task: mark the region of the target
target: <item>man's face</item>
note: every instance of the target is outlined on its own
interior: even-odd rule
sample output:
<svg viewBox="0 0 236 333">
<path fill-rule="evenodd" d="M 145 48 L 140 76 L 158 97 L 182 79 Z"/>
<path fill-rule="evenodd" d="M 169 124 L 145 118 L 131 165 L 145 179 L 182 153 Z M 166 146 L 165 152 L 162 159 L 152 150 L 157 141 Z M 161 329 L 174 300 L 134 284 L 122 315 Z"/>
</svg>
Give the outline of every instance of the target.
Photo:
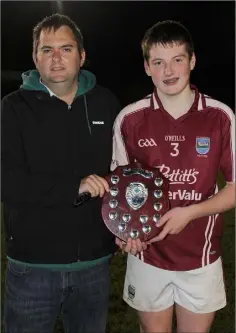
<svg viewBox="0 0 236 333">
<path fill-rule="evenodd" d="M 193 69 L 195 65 L 195 57 L 194 53 L 190 60 L 184 44 L 180 45 L 175 43 L 173 44 L 164 46 L 160 44 L 153 45 L 149 53 L 149 61 L 144 63 L 145 69 L 147 75 L 151 76 L 154 84 L 158 91 L 164 95 L 174 96 L 180 93 L 189 85 L 190 73 Z"/>
<path fill-rule="evenodd" d="M 42 30 L 40 35 L 38 47 L 36 54 L 37 55 L 33 55 L 34 62 L 36 66 L 44 83 L 52 83 L 73 82 L 77 76 L 79 72 L 80 68 L 83 64 L 85 59 L 85 54 L 84 50 L 81 55 L 81 57 L 79 53 L 77 43 L 73 34 L 72 30 L 67 26 L 61 26 L 57 31 L 51 30 Z"/>
</svg>

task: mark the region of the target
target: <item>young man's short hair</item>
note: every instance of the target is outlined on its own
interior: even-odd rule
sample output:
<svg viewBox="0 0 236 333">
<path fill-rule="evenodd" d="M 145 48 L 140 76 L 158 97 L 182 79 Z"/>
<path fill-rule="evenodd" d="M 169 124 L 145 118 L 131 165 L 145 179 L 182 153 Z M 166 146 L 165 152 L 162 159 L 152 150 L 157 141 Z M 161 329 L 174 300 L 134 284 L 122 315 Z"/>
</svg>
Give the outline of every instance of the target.
<svg viewBox="0 0 236 333">
<path fill-rule="evenodd" d="M 160 44 L 164 46 L 171 45 L 175 43 L 178 45 L 186 44 L 186 50 L 189 55 L 190 60 L 194 52 L 194 48 L 191 36 L 188 30 L 180 23 L 175 21 L 168 20 L 160 22 L 154 25 L 149 29 L 148 29 L 143 38 L 141 43 L 144 59 L 148 62 L 150 54 L 150 50 L 155 44 Z"/>
<path fill-rule="evenodd" d="M 83 48 L 83 38 L 82 34 L 80 30 L 74 21 L 71 20 L 68 16 L 59 14 L 57 13 L 45 18 L 40 22 L 33 28 L 33 50 L 35 55 L 36 55 L 38 48 L 40 34 L 42 30 L 46 30 L 50 31 L 52 30 L 57 31 L 60 27 L 64 26 L 68 26 L 72 31 L 76 40 L 78 48 L 80 55 L 81 55 Z"/>
</svg>

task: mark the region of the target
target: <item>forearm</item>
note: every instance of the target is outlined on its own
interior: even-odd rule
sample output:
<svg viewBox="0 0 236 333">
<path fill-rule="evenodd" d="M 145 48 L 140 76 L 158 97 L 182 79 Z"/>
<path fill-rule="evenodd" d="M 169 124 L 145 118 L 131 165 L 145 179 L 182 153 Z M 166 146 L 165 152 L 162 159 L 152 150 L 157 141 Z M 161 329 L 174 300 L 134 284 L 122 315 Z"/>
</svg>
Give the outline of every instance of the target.
<svg viewBox="0 0 236 333">
<path fill-rule="evenodd" d="M 210 216 L 210 215 L 222 213 L 233 208 L 235 205 L 235 183 L 231 184 L 228 184 L 216 194 L 214 195 L 210 198 L 198 204 L 194 204 L 190 206 L 189 207 L 190 214 L 191 216 L 191 220 L 192 220 L 206 216 Z"/>
</svg>

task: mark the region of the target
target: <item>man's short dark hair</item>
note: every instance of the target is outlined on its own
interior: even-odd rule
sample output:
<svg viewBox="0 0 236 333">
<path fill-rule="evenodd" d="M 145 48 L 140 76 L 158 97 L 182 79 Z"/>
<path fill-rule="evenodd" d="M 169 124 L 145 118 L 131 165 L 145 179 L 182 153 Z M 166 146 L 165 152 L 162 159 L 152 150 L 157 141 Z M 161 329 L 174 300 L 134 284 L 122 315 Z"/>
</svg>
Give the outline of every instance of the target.
<svg viewBox="0 0 236 333">
<path fill-rule="evenodd" d="M 33 32 L 33 51 L 35 55 L 36 55 L 38 48 L 40 34 L 42 30 L 46 30 L 50 31 L 52 30 L 57 31 L 60 27 L 64 26 L 68 26 L 72 31 L 74 35 L 80 55 L 81 55 L 83 48 L 83 38 L 82 34 L 80 30 L 74 21 L 72 21 L 68 16 L 57 13 L 45 18 L 34 27 Z"/>
<path fill-rule="evenodd" d="M 150 50 L 154 45 L 159 44 L 164 45 L 162 46 L 172 45 L 175 43 L 179 45 L 185 44 L 189 57 L 191 60 L 194 50 L 194 48 L 191 36 L 189 32 L 184 25 L 179 22 L 169 20 L 160 22 L 154 25 L 149 29 L 148 29 L 143 38 L 141 43 L 144 59 L 148 62 L 150 54 Z"/>
</svg>

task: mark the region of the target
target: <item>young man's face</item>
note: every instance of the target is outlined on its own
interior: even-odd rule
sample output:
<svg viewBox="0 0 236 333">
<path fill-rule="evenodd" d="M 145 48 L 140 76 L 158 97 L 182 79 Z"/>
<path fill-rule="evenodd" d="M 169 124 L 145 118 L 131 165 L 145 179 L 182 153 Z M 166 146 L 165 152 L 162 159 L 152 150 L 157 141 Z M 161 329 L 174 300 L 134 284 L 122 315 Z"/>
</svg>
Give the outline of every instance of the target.
<svg viewBox="0 0 236 333">
<path fill-rule="evenodd" d="M 149 61 L 144 63 L 146 74 L 152 77 L 153 82 L 155 86 L 159 92 L 165 95 L 176 95 L 180 93 L 189 85 L 190 73 L 193 69 L 195 65 L 195 57 L 194 53 L 190 60 L 184 44 L 180 45 L 173 43 L 175 44 L 166 45 L 164 46 L 160 44 L 153 45 L 149 53 Z"/>
<path fill-rule="evenodd" d="M 76 79 L 80 68 L 83 64 L 85 59 L 85 52 L 83 51 L 81 55 L 79 53 L 77 43 L 73 34 L 72 30 L 67 26 L 61 26 L 57 31 L 51 30 L 42 30 L 40 35 L 38 47 L 36 55 L 33 55 L 33 57 L 36 67 L 39 71 L 43 82 L 48 83 L 54 83 L 71 82 Z"/>
</svg>

